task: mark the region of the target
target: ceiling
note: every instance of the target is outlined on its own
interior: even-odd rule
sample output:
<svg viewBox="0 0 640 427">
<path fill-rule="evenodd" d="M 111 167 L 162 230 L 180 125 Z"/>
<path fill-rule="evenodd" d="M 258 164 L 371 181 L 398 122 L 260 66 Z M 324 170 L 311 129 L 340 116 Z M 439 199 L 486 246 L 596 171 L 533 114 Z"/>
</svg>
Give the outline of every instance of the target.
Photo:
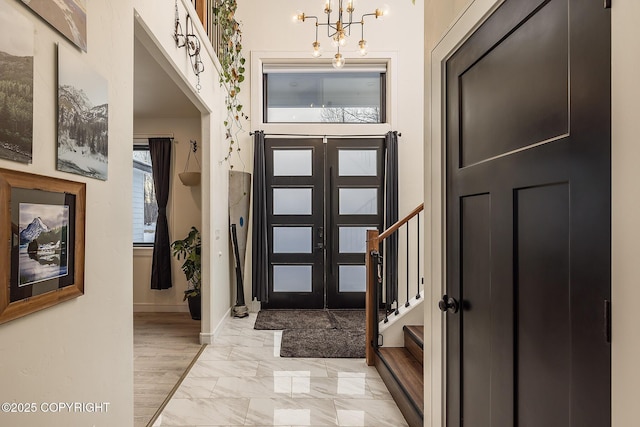
<svg viewBox="0 0 640 427">
<path fill-rule="evenodd" d="M 200 112 L 149 52 L 143 43 L 136 36 L 134 47 L 134 118 L 181 118 L 200 117 Z"/>
</svg>

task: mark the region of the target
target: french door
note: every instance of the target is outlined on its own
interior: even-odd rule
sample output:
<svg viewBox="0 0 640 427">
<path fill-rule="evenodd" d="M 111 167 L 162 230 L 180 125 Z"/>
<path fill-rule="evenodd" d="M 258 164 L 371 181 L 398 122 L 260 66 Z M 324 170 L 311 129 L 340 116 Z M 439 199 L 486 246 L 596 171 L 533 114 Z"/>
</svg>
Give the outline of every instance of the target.
<svg viewBox="0 0 640 427">
<path fill-rule="evenodd" d="M 366 279 L 365 261 L 366 229 L 381 229 L 383 218 L 383 139 L 280 139 L 266 138 L 265 143 L 265 167 L 267 198 L 267 218 L 269 253 L 269 303 L 263 303 L 263 308 L 363 308 Z"/>
</svg>

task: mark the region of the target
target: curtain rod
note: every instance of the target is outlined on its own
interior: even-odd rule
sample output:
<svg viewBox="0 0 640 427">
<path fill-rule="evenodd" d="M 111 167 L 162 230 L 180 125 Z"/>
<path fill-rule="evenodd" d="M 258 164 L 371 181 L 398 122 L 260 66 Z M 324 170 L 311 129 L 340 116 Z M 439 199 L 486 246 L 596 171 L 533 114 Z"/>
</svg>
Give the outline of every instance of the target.
<svg viewBox="0 0 640 427">
<path fill-rule="evenodd" d="M 388 134 L 374 134 L 360 135 L 328 134 L 305 134 L 283 133 L 284 134 L 276 133 L 265 133 L 265 136 L 287 136 L 310 137 L 336 137 L 351 138 L 374 137 L 384 137 Z M 252 131 L 248 135 L 253 136 L 256 132 Z M 397 136 L 401 137 L 402 135 L 399 131 Z"/>
<path fill-rule="evenodd" d="M 168 133 L 160 133 L 156 134 L 150 133 L 139 133 L 141 134 L 133 133 L 133 141 L 134 145 L 137 144 L 147 144 L 150 137 L 151 138 L 170 138 L 173 142 L 177 143 L 179 141 L 175 140 L 173 132 Z"/>
</svg>

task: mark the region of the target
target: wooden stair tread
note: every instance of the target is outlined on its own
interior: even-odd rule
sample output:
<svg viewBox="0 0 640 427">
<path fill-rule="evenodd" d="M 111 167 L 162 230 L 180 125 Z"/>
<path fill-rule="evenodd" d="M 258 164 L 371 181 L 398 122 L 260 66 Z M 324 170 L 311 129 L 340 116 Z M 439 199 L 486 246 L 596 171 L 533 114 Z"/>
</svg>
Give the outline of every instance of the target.
<svg viewBox="0 0 640 427">
<path fill-rule="evenodd" d="M 378 354 L 380 358 L 387 367 L 413 404 L 419 411 L 421 417 L 423 416 L 424 408 L 424 388 L 423 367 L 407 349 L 403 347 L 382 347 L 378 349 Z"/>
<path fill-rule="evenodd" d="M 424 325 L 405 325 L 403 328 L 420 347 L 423 348 L 424 344 Z"/>
</svg>

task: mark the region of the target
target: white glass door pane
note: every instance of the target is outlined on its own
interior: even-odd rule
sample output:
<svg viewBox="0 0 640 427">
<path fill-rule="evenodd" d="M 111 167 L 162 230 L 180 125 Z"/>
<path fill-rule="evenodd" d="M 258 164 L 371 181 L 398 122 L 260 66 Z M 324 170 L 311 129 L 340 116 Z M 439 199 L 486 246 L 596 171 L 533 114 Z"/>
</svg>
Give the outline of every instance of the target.
<svg viewBox="0 0 640 427">
<path fill-rule="evenodd" d="M 339 215 L 373 215 L 377 214 L 377 188 L 341 188 L 339 191 Z"/>
<path fill-rule="evenodd" d="M 273 190 L 273 215 L 312 215 L 312 188 L 277 188 Z"/>
<path fill-rule="evenodd" d="M 339 249 L 340 253 L 366 253 L 366 230 L 375 230 L 377 227 L 347 227 L 339 226 Z"/>
<path fill-rule="evenodd" d="M 274 292 L 312 292 L 312 265 L 275 265 L 273 268 L 273 288 Z"/>
<path fill-rule="evenodd" d="M 377 154 L 376 150 L 339 150 L 338 156 L 339 164 L 339 176 L 377 176 Z"/>
<path fill-rule="evenodd" d="M 312 253 L 312 227 L 273 227 L 273 253 Z"/>
<path fill-rule="evenodd" d="M 312 176 L 312 150 L 309 149 L 305 150 L 273 150 L 273 176 Z"/>
<path fill-rule="evenodd" d="M 341 265 L 339 268 L 339 292 L 366 292 L 366 267 L 363 265 Z"/>
</svg>

